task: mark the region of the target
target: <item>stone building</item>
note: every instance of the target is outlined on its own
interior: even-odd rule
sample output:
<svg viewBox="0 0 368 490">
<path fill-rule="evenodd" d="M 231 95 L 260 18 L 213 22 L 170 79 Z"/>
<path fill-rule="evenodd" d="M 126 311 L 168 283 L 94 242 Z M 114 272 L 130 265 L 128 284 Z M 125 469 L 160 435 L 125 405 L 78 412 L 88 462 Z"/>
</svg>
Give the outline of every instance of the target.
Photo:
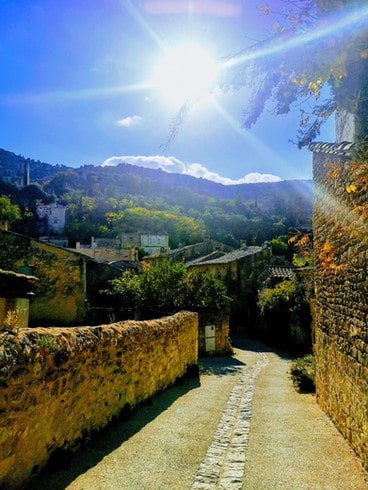
<svg viewBox="0 0 368 490">
<path fill-rule="evenodd" d="M 225 244 L 209 238 L 207 238 L 202 242 L 189 245 L 175 249 L 157 253 L 144 257 L 143 261 L 154 266 L 158 265 L 162 260 L 167 261 L 171 264 L 179 262 L 189 263 L 196 259 L 202 259 L 211 255 L 214 259 L 215 256 L 220 256 L 235 249 Z"/>
<path fill-rule="evenodd" d="M 96 238 L 92 237 L 90 245 L 83 245 L 79 242 L 76 243 L 76 248 L 71 250 L 77 251 L 77 252 L 90 257 L 101 263 L 112 263 L 124 261 L 129 262 L 134 262 L 138 261 L 138 252 L 136 247 L 123 248 L 119 239 Z"/>
<path fill-rule="evenodd" d="M 67 207 L 55 203 L 46 205 L 44 204 L 37 206 L 36 211 L 40 219 L 44 218 L 47 220 L 47 224 L 48 230 L 57 233 L 63 233 L 66 224 L 67 218 Z"/>
<path fill-rule="evenodd" d="M 209 272 L 215 277 L 223 282 L 226 286 L 228 295 L 231 299 L 230 312 L 230 328 L 233 330 L 240 330 L 249 333 L 253 332 L 257 315 L 257 293 L 258 277 L 260 273 L 272 260 L 272 252 L 271 248 L 267 243 L 262 246 L 245 246 L 241 249 L 236 250 L 226 253 L 218 250 L 204 257 L 191 261 L 186 264 L 188 268 L 197 268 L 201 270 Z"/>
<path fill-rule="evenodd" d="M 143 249 L 148 256 L 169 251 L 169 236 L 165 233 L 161 234 L 139 233 L 122 233 L 113 239 L 92 237 L 90 245 L 81 245 L 78 241 L 76 245 L 76 250 L 80 253 L 87 255 L 100 262 L 113 262 L 122 261 L 135 262 L 139 260 L 138 250 Z"/>
<path fill-rule="evenodd" d="M 21 188 L 30 184 L 30 159 L 25 160 L 20 162 L 14 166 L 14 168 L 9 167 L 9 163 L 5 168 L 0 164 L 0 180 L 9 184 L 14 185 L 18 188 Z"/>
<path fill-rule="evenodd" d="M 314 322 L 315 332 L 316 378 L 317 400 L 362 460 L 364 465 L 368 470 L 368 304 L 367 300 L 368 288 L 368 225 L 366 204 L 368 200 L 368 184 L 363 182 L 366 174 L 366 154 L 362 162 L 355 161 L 352 152 L 354 139 L 352 122 L 347 125 L 337 126 L 337 143 L 312 143 L 309 148 L 313 151 L 314 198 L 315 316 Z M 347 136 L 351 141 L 343 141 Z M 358 180 L 363 176 L 363 181 Z"/>
<path fill-rule="evenodd" d="M 118 238 L 119 239 L 121 248 L 136 247 L 143 248 L 146 254 L 151 255 L 163 252 L 167 252 L 169 249 L 169 235 L 166 233 L 162 233 L 158 234 L 145 232 L 139 232 L 135 233 L 121 233 Z"/>
<path fill-rule="evenodd" d="M 140 245 L 145 251 L 149 255 L 156 254 L 154 253 L 164 252 L 169 250 L 169 235 L 166 233 L 160 234 L 144 233 L 140 233 Z"/>
<path fill-rule="evenodd" d="M 100 264 L 87 256 L 22 235 L 8 231 L 0 229 L 0 239 L 2 246 L 0 250 L 0 269 L 16 272 L 24 272 L 29 275 L 35 276 L 38 280 L 33 289 L 34 295 L 29 304 L 29 322 L 31 326 L 70 325 L 82 325 L 88 322 L 91 308 L 99 308 L 99 316 L 105 315 L 107 317 L 98 319 L 108 321 L 108 312 L 103 309 L 99 291 L 107 287 L 107 281 L 120 276 L 120 270 L 107 264 Z"/>
</svg>

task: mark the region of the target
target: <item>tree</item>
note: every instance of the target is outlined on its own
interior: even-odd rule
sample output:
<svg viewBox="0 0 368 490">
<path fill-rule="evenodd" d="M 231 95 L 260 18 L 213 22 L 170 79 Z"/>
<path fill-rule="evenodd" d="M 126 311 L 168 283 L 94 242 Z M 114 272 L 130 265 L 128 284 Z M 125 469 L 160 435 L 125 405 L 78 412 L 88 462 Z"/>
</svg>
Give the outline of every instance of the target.
<svg viewBox="0 0 368 490">
<path fill-rule="evenodd" d="M 167 262 L 163 262 L 156 267 L 145 266 L 140 275 L 129 271 L 123 272 L 121 277 L 110 281 L 110 289 L 102 292 L 113 297 L 114 303 L 119 305 L 123 308 L 133 308 L 142 316 L 154 316 L 158 311 L 167 313 L 184 309 L 199 310 L 205 308 L 221 310 L 227 305 L 226 289 L 222 282 L 213 277 L 210 273 L 193 269 L 187 270 L 183 263 L 179 263 L 171 265 Z"/>
<path fill-rule="evenodd" d="M 273 343 L 282 347 L 295 350 L 307 351 L 311 350 L 311 317 L 309 301 L 308 281 L 302 281 L 298 279 L 292 280 L 285 280 L 276 285 L 272 288 L 266 288 L 259 291 L 258 298 L 258 304 L 260 315 L 260 319 L 263 325 L 263 329 L 267 339 Z"/>
<path fill-rule="evenodd" d="M 21 218 L 21 214 L 20 209 L 18 205 L 13 205 L 11 202 L 10 198 L 6 196 L 0 196 L 0 220 L 5 220 L 6 222 L 7 220 L 10 225 L 15 222 L 20 220 Z"/>
<path fill-rule="evenodd" d="M 318 136 L 322 123 L 338 109 L 354 114 L 358 140 L 368 133 L 368 32 L 367 23 L 368 9 L 365 0 L 284 0 L 281 11 L 272 11 L 268 5 L 263 5 L 259 10 L 273 22 L 272 26 L 273 32 L 268 38 L 251 46 L 229 59 L 220 85 L 225 89 L 251 86 L 253 91 L 249 105 L 244 112 L 244 127 L 249 128 L 254 124 L 265 109 L 268 102 L 273 102 L 274 106 L 273 110 L 276 115 L 288 113 L 295 102 L 313 102 L 314 106 L 308 111 L 304 108 L 300 109 L 300 126 L 297 143 L 300 148 L 307 145 Z M 325 100 L 320 100 L 325 91 L 329 94 Z"/>
</svg>

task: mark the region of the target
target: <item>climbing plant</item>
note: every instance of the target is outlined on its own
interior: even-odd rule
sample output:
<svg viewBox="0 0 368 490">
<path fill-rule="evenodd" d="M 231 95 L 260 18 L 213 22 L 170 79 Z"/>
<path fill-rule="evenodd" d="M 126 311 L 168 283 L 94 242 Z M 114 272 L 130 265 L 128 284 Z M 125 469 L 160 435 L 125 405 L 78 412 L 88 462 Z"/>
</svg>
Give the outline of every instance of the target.
<svg viewBox="0 0 368 490">
<path fill-rule="evenodd" d="M 292 108 L 298 107 L 300 111 L 300 122 L 295 141 L 299 148 L 307 146 L 320 134 L 321 127 L 336 110 L 343 110 L 355 115 L 357 140 L 368 133 L 368 29 L 367 25 L 368 9 L 366 0 L 282 0 L 276 10 L 267 3 L 259 5 L 259 9 L 263 16 L 269 20 L 269 33 L 267 37 L 251 44 L 223 61 L 217 84 L 223 91 L 238 90 L 245 87 L 252 92 L 243 109 L 243 126 L 250 129 L 266 109 L 277 115 L 287 114 Z M 179 132 L 191 109 L 191 101 L 187 100 L 179 110 L 171 126 L 166 146 L 169 146 Z"/>
<path fill-rule="evenodd" d="M 270 33 L 267 38 L 246 48 L 231 59 L 221 84 L 224 89 L 251 86 L 253 92 L 248 105 L 244 111 L 244 126 L 248 128 L 254 125 L 270 101 L 273 105 L 273 111 L 276 115 L 288 113 L 295 102 L 307 101 L 311 109 L 300 107 L 300 127 L 297 134 L 297 143 L 299 147 L 305 146 L 318 136 L 321 126 L 336 109 L 343 109 L 354 114 L 358 123 L 358 137 L 367 133 L 368 57 L 368 31 L 367 24 L 368 8 L 365 0 L 287 0 L 281 3 L 281 9 L 273 10 L 267 3 L 259 8 L 265 17 L 270 19 Z"/>
</svg>

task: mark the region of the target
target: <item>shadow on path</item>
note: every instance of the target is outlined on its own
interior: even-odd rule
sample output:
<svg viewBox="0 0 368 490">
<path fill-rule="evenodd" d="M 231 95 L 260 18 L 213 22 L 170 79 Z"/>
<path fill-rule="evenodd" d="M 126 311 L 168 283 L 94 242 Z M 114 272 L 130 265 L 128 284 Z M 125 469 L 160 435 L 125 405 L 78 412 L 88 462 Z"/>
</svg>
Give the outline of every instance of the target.
<svg viewBox="0 0 368 490">
<path fill-rule="evenodd" d="M 199 363 L 199 369 L 200 375 L 232 376 L 239 374 L 241 370 L 245 364 L 239 360 L 235 358 L 231 357 L 200 357 L 198 361 Z"/>
<path fill-rule="evenodd" d="M 90 439 L 83 443 L 79 449 L 73 453 L 60 450 L 55 452 L 42 472 L 25 487 L 28 490 L 63 490 L 79 476 L 98 464 L 104 457 L 112 452 L 171 406 L 176 400 L 191 390 L 200 386 L 199 380 L 195 378 L 183 378 L 165 391 L 153 397 L 148 401 L 135 408 L 131 414 L 111 422 L 104 428 L 91 434 Z"/>
<path fill-rule="evenodd" d="M 63 490 L 80 476 L 95 466 L 141 430 L 167 410 L 182 396 L 200 386 L 200 378 L 184 378 L 174 385 L 154 397 L 144 404 L 138 407 L 127 417 L 121 417 L 99 431 L 94 432 L 81 446 L 75 453 L 58 450 L 52 455 L 49 463 L 40 474 L 27 486 L 27 490 Z M 241 335 L 233 335 L 232 344 L 235 350 L 235 356 L 219 357 L 212 356 L 199 358 L 199 368 L 200 376 L 233 377 L 239 375 L 246 364 L 237 355 L 237 351 L 266 352 L 274 352 L 274 350 L 264 344 Z M 280 353 L 283 358 L 286 354 Z"/>
<path fill-rule="evenodd" d="M 25 489 L 30 490 L 63 490 L 81 475 L 98 464 L 104 457 L 110 454 L 171 406 L 175 401 L 190 391 L 200 386 L 200 379 L 192 378 L 184 378 L 172 386 L 138 407 L 127 417 L 118 419 L 99 431 L 94 432 L 81 446 L 75 453 L 58 450 L 52 455 L 48 464 L 42 471 Z M 199 358 L 200 375 L 212 375 L 221 377 L 238 375 L 245 364 L 236 358 L 230 357 L 203 357 Z"/>
<path fill-rule="evenodd" d="M 244 335 L 238 334 L 234 334 L 231 336 L 231 340 L 233 347 L 242 350 L 246 350 L 252 352 L 265 352 L 263 353 L 271 352 L 277 354 L 281 358 L 289 360 L 294 360 L 297 356 L 284 351 L 283 351 L 274 346 L 267 345 L 262 342 L 248 337 Z"/>
</svg>

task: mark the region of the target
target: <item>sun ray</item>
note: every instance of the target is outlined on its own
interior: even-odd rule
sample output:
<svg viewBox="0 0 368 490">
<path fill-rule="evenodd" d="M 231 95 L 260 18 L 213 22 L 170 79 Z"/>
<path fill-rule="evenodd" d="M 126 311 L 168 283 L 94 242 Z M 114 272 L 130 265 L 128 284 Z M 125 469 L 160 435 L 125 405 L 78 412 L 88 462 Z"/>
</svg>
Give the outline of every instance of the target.
<svg viewBox="0 0 368 490">
<path fill-rule="evenodd" d="M 0 99 L 0 104 L 6 105 L 19 104 L 58 103 L 64 101 L 72 101 L 90 99 L 103 99 L 113 97 L 124 93 L 144 91 L 152 87 L 149 81 L 144 83 L 134 84 L 122 86 L 98 88 L 78 90 L 63 90 L 32 94 L 18 94 L 6 97 Z"/>
<path fill-rule="evenodd" d="M 296 35 L 282 42 L 278 43 L 267 44 L 267 46 L 249 50 L 242 55 L 236 56 L 223 62 L 219 67 L 223 70 L 234 67 L 238 65 L 246 64 L 252 61 L 279 53 L 315 41 L 331 36 L 336 32 L 340 33 L 345 29 L 350 29 L 356 25 L 363 25 L 368 23 L 368 6 L 362 8 L 358 11 L 349 12 L 339 16 L 331 16 L 322 28 L 318 27 Z"/>
<path fill-rule="evenodd" d="M 285 159 L 280 158 L 275 151 L 274 151 L 260 139 L 253 132 L 244 130 L 239 124 L 239 121 L 232 116 L 226 111 L 223 108 L 217 101 L 211 101 L 212 105 L 225 121 L 230 125 L 233 130 L 245 140 L 247 145 L 251 148 L 253 152 L 263 160 L 267 160 L 272 162 L 272 167 L 277 169 L 279 173 L 284 173 L 280 170 L 288 170 Z"/>
<path fill-rule="evenodd" d="M 137 7 L 133 3 L 132 1 L 128 0 L 120 0 L 120 5 L 127 10 L 134 19 L 144 30 L 155 43 L 159 47 L 163 50 L 165 49 L 165 45 L 163 41 L 151 27 L 149 24 L 140 13 Z"/>
</svg>

